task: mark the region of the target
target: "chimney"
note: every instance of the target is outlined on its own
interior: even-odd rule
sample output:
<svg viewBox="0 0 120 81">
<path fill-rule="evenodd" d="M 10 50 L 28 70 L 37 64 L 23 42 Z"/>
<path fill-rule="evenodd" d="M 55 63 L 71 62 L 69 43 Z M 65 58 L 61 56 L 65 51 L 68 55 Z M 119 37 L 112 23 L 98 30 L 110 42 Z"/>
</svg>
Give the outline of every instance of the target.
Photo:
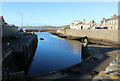
<svg viewBox="0 0 120 81">
<path fill-rule="evenodd" d="M 87 20 L 83 19 L 83 23 L 86 23 L 86 21 Z"/>
<path fill-rule="evenodd" d="M 104 16 L 102 20 L 103 20 L 104 22 L 105 18 Z"/>
<path fill-rule="evenodd" d="M 115 14 L 112 16 L 116 17 L 118 15 Z"/>
<path fill-rule="evenodd" d="M 114 16 L 111 16 L 111 20 L 113 17 Z"/>
<path fill-rule="evenodd" d="M 92 20 L 92 23 L 94 23 L 94 20 Z"/>
</svg>

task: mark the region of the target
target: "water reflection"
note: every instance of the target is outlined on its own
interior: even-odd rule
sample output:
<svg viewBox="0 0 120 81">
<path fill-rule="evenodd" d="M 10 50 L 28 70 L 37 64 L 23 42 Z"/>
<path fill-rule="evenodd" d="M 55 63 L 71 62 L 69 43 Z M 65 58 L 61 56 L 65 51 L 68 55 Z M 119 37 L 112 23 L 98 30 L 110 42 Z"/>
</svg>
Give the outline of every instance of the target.
<svg viewBox="0 0 120 81">
<path fill-rule="evenodd" d="M 43 33 L 36 32 L 37 36 L 38 34 L 38 46 L 35 54 L 34 59 L 31 65 L 29 70 L 28 75 L 32 75 L 46 73 L 51 72 L 65 68 L 78 63 L 81 62 L 81 43 L 76 41 L 70 40 L 66 40 L 58 38 L 58 37 L 47 32 L 41 32 Z M 41 39 L 41 37 L 45 39 L 43 41 L 39 40 L 40 37 Z"/>
<path fill-rule="evenodd" d="M 81 43 L 78 41 L 70 40 L 66 40 L 69 46 L 70 44 L 72 47 L 71 51 L 72 49 L 74 53 L 75 54 L 81 54 Z M 68 46 L 68 48 L 69 48 L 69 47 Z"/>
</svg>

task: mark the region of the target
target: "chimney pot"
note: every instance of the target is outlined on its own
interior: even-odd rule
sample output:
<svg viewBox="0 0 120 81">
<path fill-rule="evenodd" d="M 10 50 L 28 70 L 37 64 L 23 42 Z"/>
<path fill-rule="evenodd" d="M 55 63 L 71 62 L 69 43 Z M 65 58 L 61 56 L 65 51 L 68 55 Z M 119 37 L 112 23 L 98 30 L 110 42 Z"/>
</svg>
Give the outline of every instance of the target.
<svg viewBox="0 0 120 81">
<path fill-rule="evenodd" d="M 112 15 L 115 17 L 116 15 L 117 14 Z"/>
<path fill-rule="evenodd" d="M 83 23 L 86 23 L 85 19 L 83 19 Z"/>
<path fill-rule="evenodd" d="M 105 17 L 103 17 L 103 22 L 105 19 Z"/>
<path fill-rule="evenodd" d="M 113 17 L 114 16 L 111 16 L 111 20 Z"/>
</svg>

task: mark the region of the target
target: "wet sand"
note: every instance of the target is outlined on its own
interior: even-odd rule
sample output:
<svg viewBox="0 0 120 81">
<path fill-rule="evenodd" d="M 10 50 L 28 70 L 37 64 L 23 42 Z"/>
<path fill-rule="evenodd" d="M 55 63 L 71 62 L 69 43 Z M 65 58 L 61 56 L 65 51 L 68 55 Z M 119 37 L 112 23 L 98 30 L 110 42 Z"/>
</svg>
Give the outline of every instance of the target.
<svg viewBox="0 0 120 81">
<path fill-rule="evenodd" d="M 78 69 L 76 70 L 80 72 L 80 73 L 79 75 L 71 74 L 63 78 L 60 79 L 72 79 L 76 80 L 83 79 L 92 79 L 94 77 L 96 76 L 94 76 L 91 78 L 89 76 L 91 72 L 95 71 L 99 72 L 105 70 L 105 69 L 109 64 L 112 60 L 114 60 L 115 57 L 118 53 L 118 47 L 117 45 L 113 45 L 105 43 L 106 44 L 100 43 L 96 42 L 98 43 L 90 43 L 89 42 L 88 47 L 90 50 L 91 51 L 94 53 L 94 56 L 88 60 L 84 63 L 79 66 L 78 68 L 74 68 L 74 70 Z"/>
</svg>

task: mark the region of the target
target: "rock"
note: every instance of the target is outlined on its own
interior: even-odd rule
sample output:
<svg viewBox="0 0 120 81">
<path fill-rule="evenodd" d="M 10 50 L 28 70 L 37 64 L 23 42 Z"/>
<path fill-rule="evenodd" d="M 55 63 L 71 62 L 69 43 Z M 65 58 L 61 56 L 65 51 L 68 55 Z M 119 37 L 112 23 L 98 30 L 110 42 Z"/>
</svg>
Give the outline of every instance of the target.
<svg viewBox="0 0 120 81">
<path fill-rule="evenodd" d="M 112 71 L 112 72 L 105 73 L 109 75 L 106 75 L 110 77 L 113 79 L 117 79 L 118 80 L 119 79 L 120 81 L 120 73 L 116 71 Z"/>
<path fill-rule="evenodd" d="M 113 59 L 113 62 L 117 62 L 116 58 L 114 61 Z"/>
<path fill-rule="evenodd" d="M 101 75 L 97 75 L 97 76 L 93 78 L 93 81 L 100 81 L 101 80 L 102 81 L 104 79 L 109 79 L 108 81 L 113 81 L 111 80 L 110 79 L 112 79 L 108 76 Z"/>
<path fill-rule="evenodd" d="M 107 66 L 106 68 L 106 72 L 112 71 L 116 71 L 120 69 L 120 66 L 119 68 L 116 66 Z"/>
<path fill-rule="evenodd" d="M 106 74 L 111 74 L 117 71 L 105 71 Z"/>
<path fill-rule="evenodd" d="M 118 59 L 120 63 L 120 56 L 119 59 L 117 54 L 117 57 L 115 59 L 118 63 Z"/>
<path fill-rule="evenodd" d="M 116 62 L 110 62 L 109 66 L 116 66 L 116 68 L 119 64 L 120 67 L 120 63 Z"/>
<path fill-rule="evenodd" d="M 90 73 L 89 76 L 91 78 L 92 78 L 98 74 L 100 73 L 96 71 L 94 71 Z"/>
</svg>

